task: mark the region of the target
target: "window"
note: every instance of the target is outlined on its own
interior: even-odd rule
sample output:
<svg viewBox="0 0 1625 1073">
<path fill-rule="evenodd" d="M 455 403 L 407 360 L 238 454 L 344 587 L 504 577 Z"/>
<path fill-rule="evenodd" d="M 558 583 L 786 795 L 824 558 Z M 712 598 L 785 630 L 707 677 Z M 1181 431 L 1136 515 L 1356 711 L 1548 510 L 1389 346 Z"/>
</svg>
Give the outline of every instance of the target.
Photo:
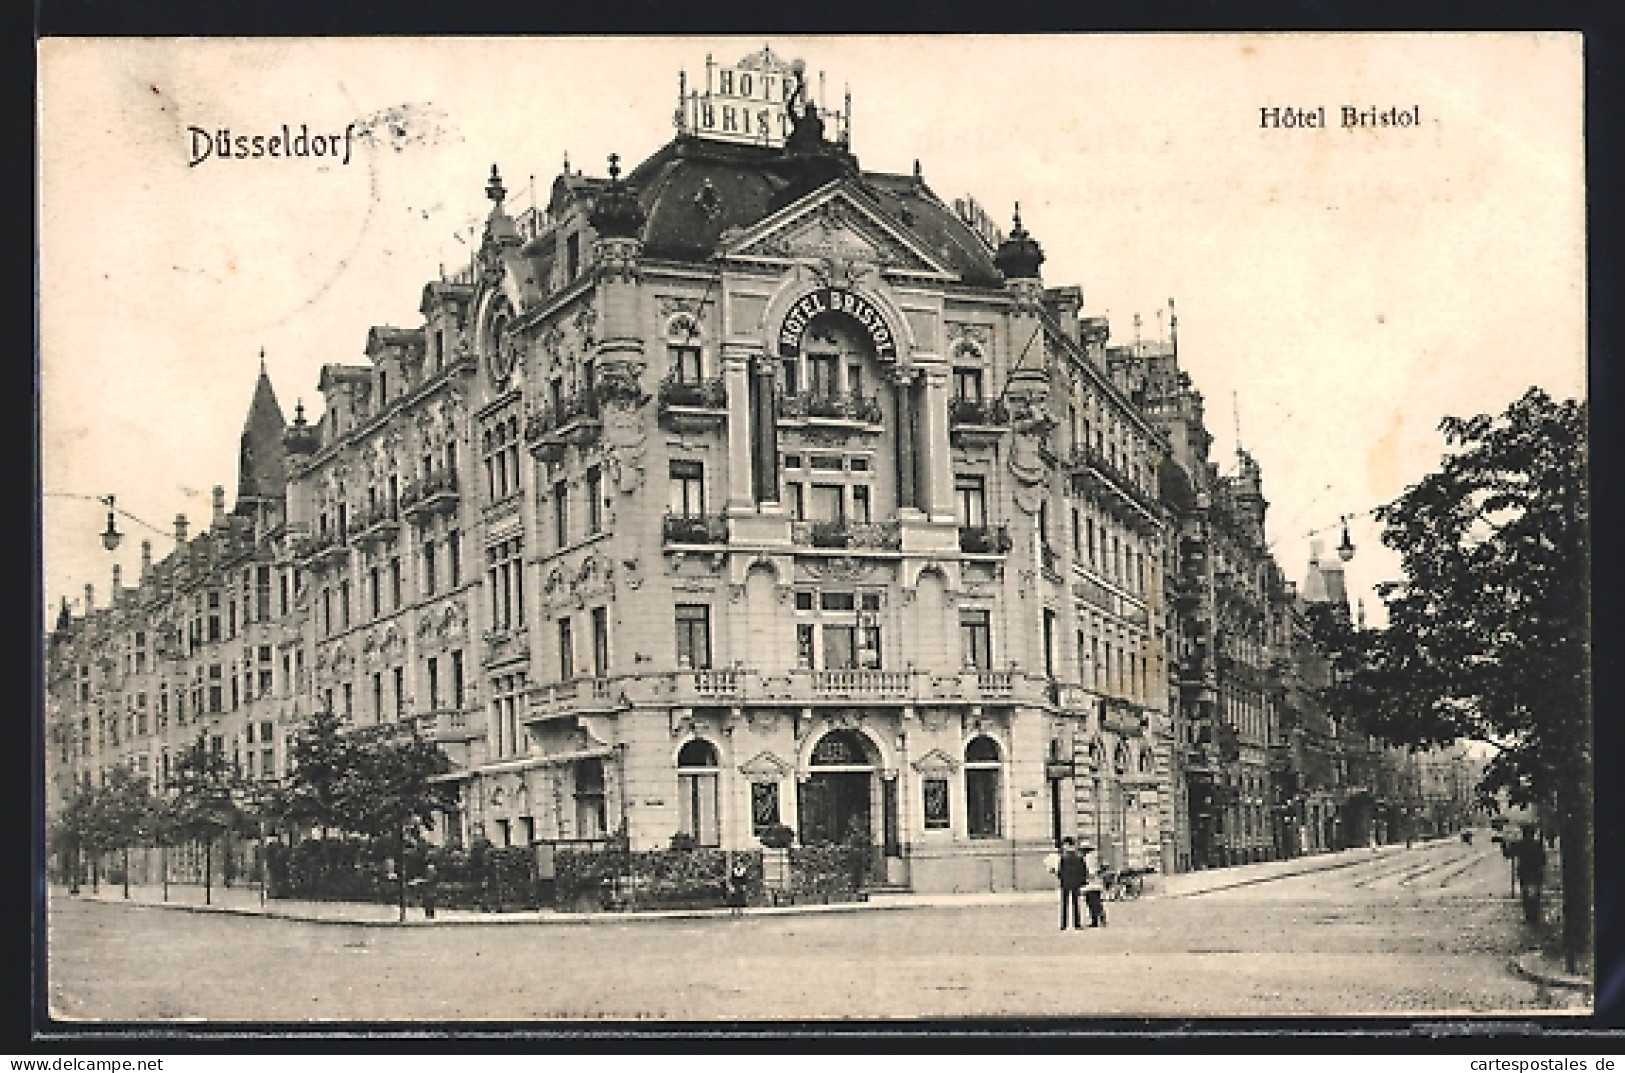
<svg viewBox="0 0 1625 1073">
<path fill-rule="evenodd" d="M 286 572 L 278 572 L 278 614 L 285 617 L 289 612 L 290 595 L 289 586 L 289 579 Z"/>
<path fill-rule="evenodd" d="M 980 401 L 983 396 L 983 381 L 982 370 L 978 368 L 956 367 L 954 371 L 954 397 L 959 400 L 970 401 Z"/>
<path fill-rule="evenodd" d="M 997 838 L 1000 833 L 1000 752 L 998 744 L 990 737 L 983 735 L 972 740 L 965 749 L 965 772 L 967 833 L 970 838 Z"/>
<path fill-rule="evenodd" d="M 435 543 L 432 539 L 426 538 L 423 544 L 422 556 L 423 568 L 423 591 L 425 595 L 433 595 L 436 590 L 436 550 Z"/>
<path fill-rule="evenodd" d="M 853 485 L 851 490 L 853 502 L 853 521 L 858 524 L 868 524 L 872 521 L 871 498 L 871 488 L 866 485 Z"/>
<path fill-rule="evenodd" d="M 391 600 L 391 610 L 399 610 L 402 603 L 402 571 L 400 558 L 396 556 L 390 560 L 389 573 Z"/>
<path fill-rule="evenodd" d="M 491 597 L 491 626 L 494 631 L 505 632 L 524 628 L 522 537 L 517 535 L 487 549 L 487 576 Z"/>
<path fill-rule="evenodd" d="M 924 808 L 924 825 L 926 829 L 947 829 L 950 824 L 949 795 L 948 779 L 939 777 L 922 778 L 922 788 Z"/>
<path fill-rule="evenodd" d="M 353 718 L 353 694 L 352 683 L 346 682 L 342 685 L 343 714 L 346 719 Z"/>
<path fill-rule="evenodd" d="M 329 588 L 324 587 L 321 592 L 322 628 L 324 635 L 329 635 L 333 632 L 332 593 Z"/>
<path fill-rule="evenodd" d="M 393 683 L 395 714 L 397 720 L 405 715 L 405 696 L 404 667 L 398 666 L 393 669 Z"/>
<path fill-rule="evenodd" d="M 599 607 L 591 611 L 593 674 L 594 678 L 602 678 L 607 676 L 609 668 L 609 636 L 607 608 Z"/>
<path fill-rule="evenodd" d="M 752 782 L 751 787 L 751 809 L 753 834 L 760 836 L 765 829 L 780 823 L 779 784 L 775 782 Z"/>
<path fill-rule="evenodd" d="M 811 353 L 806 356 L 809 379 L 809 390 L 811 394 L 825 397 L 837 394 L 838 356 L 833 354 L 823 354 Z"/>
<path fill-rule="evenodd" d="M 599 758 L 588 758 L 576 761 L 575 769 L 576 836 L 583 838 L 597 837 L 605 833 L 607 820 L 603 763 Z"/>
<path fill-rule="evenodd" d="M 340 581 L 339 592 L 339 604 L 341 629 L 348 629 L 350 625 L 351 606 L 350 601 L 350 583 L 348 579 Z"/>
<path fill-rule="evenodd" d="M 984 479 L 979 475 L 957 475 L 955 481 L 956 496 L 958 503 L 959 523 L 967 527 L 978 528 L 986 526 L 985 495 Z"/>
<path fill-rule="evenodd" d="M 675 607 L 678 667 L 685 669 L 709 668 L 711 664 L 711 651 L 709 629 L 709 609 L 708 605 L 680 604 Z"/>
<path fill-rule="evenodd" d="M 670 488 L 669 509 L 671 514 L 686 517 L 696 517 L 704 514 L 703 463 L 691 460 L 672 460 L 669 464 L 669 480 Z"/>
<path fill-rule="evenodd" d="M 438 666 L 438 657 L 428 657 L 426 661 L 426 672 L 429 700 L 429 710 L 436 711 L 440 709 L 440 700 Z"/>
<path fill-rule="evenodd" d="M 720 846 L 718 795 L 719 768 L 717 751 L 714 746 L 702 739 L 694 739 L 684 744 L 678 755 L 679 811 L 679 830 L 693 837 L 698 846 Z"/>
<path fill-rule="evenodd" d="M 581 258 L 581 245 L 579 233 L 571 233 L 566 240 L 566 282 L 573 281 L 579 275 Z"/>
<path fill-rule="evenodd" d="M 811 496 L 809 516 L 812 521 L 841 522 L 845 520 L 843 485 L 813 484 L 811 488 Z"/>
<path fill-rule="evenodd" d="M 268 620 L 271 616 L 271 568 L 267 566 L 257 566 L 255 576 L 255 616 L 258 621 Z"/>
<path fill-rule="evenodd" d="M 990 629 L 990 612 L 986 610 L 965 610 L 960 613 L 960 625 L 964 649 L 964 666 L 983 671 L 990 670 L 992 666 Z"/>
<path fill-rule="evenodd" d="M 380 572 L 378 567 L 374 566 L 369 569 L 368 580 L 368 585 L 370 596 L 370 607 L 372 617 L 377 618 L 381 613 L 381 595 Z"/>
<path fill-rule="evenodd" d="M 460 584 L 461 576 L 460 534 L 455 530 L 449 530 L 445 539 L 449 579 L 448 584 L 454 586 Z"/>
<path fill-rule="evenodd" d="M 558 621 L 558 633 L 560 680 L 569 681 L 575 677 L 574 667 L 572 625 L 570 618 L 566 617 Z"/>
<path fill-rule="evenodd" d="M 1056 613 L 1050 609 L 1045 609 L 1043 613 L 1043 650 L 1045 673 L 1052 679 L 1055 675 L 1055 637 Z"/>
<path fill-rule="evenodd" d="M 493 683 L 492 712 L 493 733 L 496 737 L 496 751 L 499 756 L 513 755 L 520 750 L 518 726 L 518 710 L 521 703 L 520 696 L 525 687 L 525 674 L 519 674 L 499 676 Z"/>
<path fill-rule="evenodd" d="M 601 467 L 594 465 L 586 471 L 587 516 L 588 532 L 590 536 L 602 532 L 603 522 L 602 474 Z"/>
<path fill-rule="evenodd" d="M 452 695 L 453 707 L 460 710 L 464 707 L 465 696 L 464 691 L 464 676 L 463 653 L 459 650 L 451 652 L 452 666 Z"/>
<path fill-rule="evenodd" d="M 374 723 L 381 723 L 383 711 L 383 681 L 382 672 L 373 672 L 372 677 L 372 714 Z"/>
<path fill-rule="evenodd" d="M 553 496 L 555 507 L 555 533 L 556 547 L 565 548 L 569 544 L 568 488 L 566 481 L 561 480 L 554 483 Z"/>
<path fill-rule="evenodd" d="M 702 379 L 701 350 L 697 344 L 675 342 L 668 345 L 668 353 L 671 379 L 681 383 L 697 383 Z"/>
</svg>

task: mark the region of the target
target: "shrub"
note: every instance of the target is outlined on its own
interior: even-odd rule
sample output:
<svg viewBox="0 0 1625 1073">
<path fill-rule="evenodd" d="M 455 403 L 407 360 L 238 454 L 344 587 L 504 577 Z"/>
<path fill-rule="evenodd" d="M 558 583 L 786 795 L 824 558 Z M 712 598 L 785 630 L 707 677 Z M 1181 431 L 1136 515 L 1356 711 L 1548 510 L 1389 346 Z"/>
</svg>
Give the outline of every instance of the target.
<svg viewBox="0 0 1625 1073">
<path fill-rule="evenodd" d="M 758 837 L 764 847 L 772 849 L 787 849 L 794 843 L 794 832 L 789 826 L 782 823 L 775 823 L 764 828 Z"/>
</svg>

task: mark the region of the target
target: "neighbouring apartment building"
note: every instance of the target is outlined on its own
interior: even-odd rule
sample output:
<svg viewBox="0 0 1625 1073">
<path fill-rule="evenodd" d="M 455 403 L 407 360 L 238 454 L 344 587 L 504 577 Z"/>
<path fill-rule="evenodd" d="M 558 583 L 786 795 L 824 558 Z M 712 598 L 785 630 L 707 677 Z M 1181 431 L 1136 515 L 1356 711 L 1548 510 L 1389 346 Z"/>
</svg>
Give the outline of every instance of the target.
<svg viewBox="0 0 1625 1073">
<path fill-rule="evenodd" d="M 798 73 L 766 47 L 730 67 L 707 63 L 705 88 L 682 86 L 675 138 L 624 175 L 613 156 L 605 179 L 565 168 L 544 203 L 514 210 L 494 165 L 483 244 L 467 271 L 423 287 L 420 326 L 373 328 L 361 362 L 323 367 L 321 419 L 286 423 L 262 368 L 244 432 L 237 503 L 194 538 L 177 518 L 176 551 L 77 617 L 64 608 L 51 639 L 48 706 L 58 790 L 122 762 L 162 780 L 168 753 L 203 727 L 249 776 L 285 776 L 288 735 L 314 710 L 342 712 L 354 725 L 411 724 L 447 749 L 462 799 L 436 838 L 584 845 L 622 834 L 634 848 L 663 847 L 681 833 L 703 846 L 754 848 L 764 827 L 787 824 L 802 842 L 859 840 L 889 884 L 926 892 L 1048 886 L 1041 859 L 1066 834 L 1100 847 L 1107 863 L 1165 872 L 1331 848 L 1336 722 L 1311 702 L 1317 673 L 1298 597 L 1269 553 L 1260 467 L 1243 453 L 1232 475 L 1210 462 L 1201 401 L 1170 342 L 1111 347 L 1106 321 L 1083 315 L 1080 288 L 1045 285 L 1042 248 L 1019 219 L 1004 236 L 971 201 L 943 202 L 921 175 L 864 171 L 850 147 L 850 111 L 817 107 Z"/>
</svg>

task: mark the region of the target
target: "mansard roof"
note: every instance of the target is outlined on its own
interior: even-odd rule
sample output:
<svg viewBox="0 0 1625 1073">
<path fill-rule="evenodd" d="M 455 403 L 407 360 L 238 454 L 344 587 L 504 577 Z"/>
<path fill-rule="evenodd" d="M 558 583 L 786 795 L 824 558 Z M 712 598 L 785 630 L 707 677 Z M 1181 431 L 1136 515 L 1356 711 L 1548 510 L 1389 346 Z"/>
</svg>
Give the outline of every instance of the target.
<svg viewBox="0 0 1625 1073">
<path fill-rule="evenodd" d="M 829 178 L 803 190 L 808 164 L 771 147 L 714 142 L 691 137 L 677 137 L 641 163 L 626 177 L 647 217 L 642 235 L 646 257 L 684 261 L 708 261 L 726 232 L 749 229 L 804 195 L 841 181 L 892 224 L 922 246 L 933 251 L 967 284 L 991 287 L 1002 286 L 1002 278 L 985 243 L 953 214 L 918 177 L 860 171 L 855 158 L 834 148 L 819 160 L 818 174 Z M 603 184 L 585 188 L 596 192 Z"/>
</svg>

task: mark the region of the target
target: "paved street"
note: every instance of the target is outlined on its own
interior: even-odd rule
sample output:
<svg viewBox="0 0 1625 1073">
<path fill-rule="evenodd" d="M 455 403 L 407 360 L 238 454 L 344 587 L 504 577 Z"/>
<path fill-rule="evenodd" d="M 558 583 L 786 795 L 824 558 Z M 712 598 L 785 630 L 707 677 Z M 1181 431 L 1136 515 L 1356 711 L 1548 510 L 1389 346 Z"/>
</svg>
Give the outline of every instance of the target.
<svg viewBox="0 0 1625 1073">
<path fill-rule="evenodd" d="M 1023 896 L 858 912 L 606 922 L 581 926 L 499 923 L 398 928 L 201 913 L 62 897 L 52 899 L 50 993 L 58 1017 L 126 1020 L 451 1020 L 565 1018 L 746 1019 L 853 1017 L 1279 1015 L 1542 1010 L 1559 1004 L 1545 990 L 1508 970 L 1509 957 L 1531 945 L 1509 896 L 1507 868 L 1496 847 L 1481 840 L 1339 855 L 1336 868 L 1202 892 L 1195 882 L 1134 903 L 1109 904 L 1108 928 L 1060 933 L 1052 899 Z"/>
</svg>

